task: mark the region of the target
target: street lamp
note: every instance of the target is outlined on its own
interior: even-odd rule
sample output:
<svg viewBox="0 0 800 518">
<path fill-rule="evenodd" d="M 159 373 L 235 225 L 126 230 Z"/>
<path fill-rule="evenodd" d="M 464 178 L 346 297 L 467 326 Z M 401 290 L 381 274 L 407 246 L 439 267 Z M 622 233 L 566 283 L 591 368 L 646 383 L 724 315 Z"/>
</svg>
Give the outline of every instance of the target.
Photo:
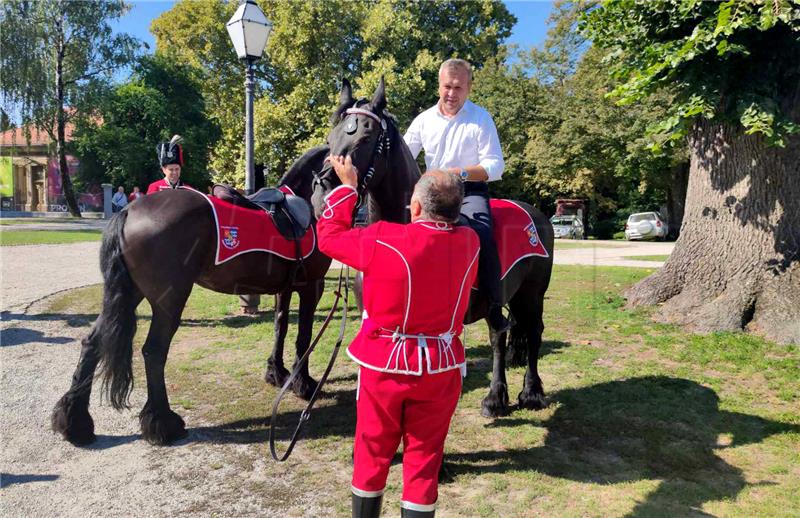
<svg viewBox="0 0 800 518">
<path fill-rule="evenodd" d="M 245 155 L 246 169 L 245 188 L 246 194 L 253 194 L 255 183 L 254 163 L 253 110 L 254 82 L 254 62 L 261 58 L 273 27 L 263 12 L 254 0 L 242 0 L 236 11 L 226 25 L 230 37 L 239 58 L 246 62 L 246 79 L 245 83 L 246 97 L 246 143 Z"/>
<path fill-rule="evenodd" d="M 261 58 L 273 27 L 263 12 L 254 0 L 242 0 L 236 11 L 226 25 L 230 37 L 238 57 L 246 62 L 246 78 L 245 82 L 246 98 L 246 127 L 245 150 L 246 173 L 245 180 L 245 194 L 253 194 L 255 185 L 253 113 L 254 81 L 254 62 Z M 247 314 L 256 314 L 260 300 L 259 295 L 240 295 L 240 304 L 243 312 Z"/>
</svg>

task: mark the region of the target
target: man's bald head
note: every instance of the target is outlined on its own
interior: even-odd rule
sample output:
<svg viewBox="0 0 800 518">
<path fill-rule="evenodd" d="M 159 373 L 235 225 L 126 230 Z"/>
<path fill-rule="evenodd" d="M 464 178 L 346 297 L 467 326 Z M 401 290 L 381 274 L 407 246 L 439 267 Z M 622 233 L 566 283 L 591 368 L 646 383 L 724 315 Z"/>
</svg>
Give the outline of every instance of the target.
<svg viewBox="0 0 800 518">
<path fill-rule="evenodd" d="M 458 219 L 463 199 L 463 183 L 456 175 L 439 170 L 431 170 L 422 175 L 415 187 L 412 199 L 418 201 L 421 207 L 421 218 L 450 222 L 454 222 Z"/>
</svg>

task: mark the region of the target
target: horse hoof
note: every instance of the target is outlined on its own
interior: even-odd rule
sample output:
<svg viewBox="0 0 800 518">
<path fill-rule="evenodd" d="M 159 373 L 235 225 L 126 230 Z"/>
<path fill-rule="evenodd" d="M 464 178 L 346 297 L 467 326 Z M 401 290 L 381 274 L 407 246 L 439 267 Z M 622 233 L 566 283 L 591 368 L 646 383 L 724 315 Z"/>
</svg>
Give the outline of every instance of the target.
<svg viewBox="0 0 800 518">
<path fill-rule="evenodd" d="M 541 410 L 547 408 L 548 404 L 547 400 L 544 394 L 540 392 L 530 392 L 522 391 L 518 396 L 518 400 L 519 408 L 535 410 Z"/>
<path fill-rule="evenodd" d="M 167 412 L 157 412 L 147 409 L 140 412 L 140 421 L 143 438 L 153 445 L 168 445 L 178 440 L 185 438 L 188 434 L 185 428 L 185 422 L 179 415 L 171 410 L 167 410 Z"/>
<path fill-rule="evenodd" d="M 72 444 L 78 446 L 84 446 L 90 444 L 96 440 L 93 420 L 87 408 L 79 408 L 72 399 L 64 395 L 56 405 L 51 416 L 51 425 L 54 432 L 61 434 L 63 438 Z"/>
<path fill-rule="evenodd" d="M 292 386 L 292 391 L 300 398 L 307 401 L 311 399 L 313 393 L 317 386 L 317 381 L 310 377 L 305 378 L 299 377 L 294 382 Z"/>
<path fill-rule="evenodd" d="M 285 367 L 281 366 L 277 366 L 270 362 L 268 365 L 264 378 L 267 383 L 277 387 L 282 387 L 286 380 L 289 376 L 289 371 Z"/>
<path fill-rule="evenodd" d="M 509 414 L 508 398 L 507 393 L 501 392 L 501 394 L 490 394 L 482 400 L 481 407 L 481 415 L 488 418 L 492 418 L 501 417 Z"/>
</svg>

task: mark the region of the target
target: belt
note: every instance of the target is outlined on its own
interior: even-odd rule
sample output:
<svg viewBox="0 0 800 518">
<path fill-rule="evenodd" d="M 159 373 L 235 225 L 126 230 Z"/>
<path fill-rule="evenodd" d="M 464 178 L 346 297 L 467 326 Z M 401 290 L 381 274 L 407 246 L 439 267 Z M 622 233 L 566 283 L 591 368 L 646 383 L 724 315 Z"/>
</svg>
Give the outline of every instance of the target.
<svg viewBox="0 0 800 518">
<path fill-rule="evenodd" d="M 427 355 L 428 344 L 428 340 L 434 340 L 437 344 L 439 356 L 439 367 L 441 370 L 442 357 L 445 357 L 448 363 L 452 360 L 453 366 L 458 363 L 452 348 L 453 339 L 458 335 L 453 335 L 449 330 L 443 333 L 437 334 L 411 334 L 401 333 L 398 326 L 397 330 L 393 331 L 384 328 L 380 328 L 384 333 L 378 334 L 378 337 L 385 338 L 391 338 L 393 344 L 395 344 L 389 356 L 385 369 L 389 370 L 394 359 L 394 369 L 398 371 L 401 351 L 406 369 L 408 370 L 408 365 L 406 351 L 406 341 L 409 339 L 415 339 L 422 352 Z"/>
</svg>

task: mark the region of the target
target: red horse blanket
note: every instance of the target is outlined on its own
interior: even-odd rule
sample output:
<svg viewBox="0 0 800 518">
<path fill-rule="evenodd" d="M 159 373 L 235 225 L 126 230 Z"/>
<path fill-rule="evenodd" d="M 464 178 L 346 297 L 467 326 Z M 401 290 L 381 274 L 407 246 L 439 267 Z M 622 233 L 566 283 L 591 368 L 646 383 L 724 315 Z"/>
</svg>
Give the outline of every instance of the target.
<svg viewBox="0 0 800 518">
<path fill-rule="evenodd" d="M 265 211 L 239 207 L 221 199 L 200 193 L 208 201 L 215 219 L 217 232 L 217 248 L 215 260 L 215 265 L 221 264 L 237 256 L 251 252 L 263 252 L 270 253 L 289 260 L 296 260 L 296 252 L 295 243 L 286 239 L 280 234 L 269 213 Z M 308 257 L 316 247 L 316 238 L 313 225 L 300 241 L 300 250 L 303 258 Z M 288 187 L 283 186 L 278 189 L 289 194 L 293 194 Z"/>
<path fill-rule="evenodd" d="M 494 221 L 493 234 L 497 245 L 501 268 L 501 278 L 504 278 L 515 264 L 526 257 L 534 256 L 549 257 L 549 254 L 541 242 L 530 214 L 514 201 L 503 199 L 491 199 L 490 204 Z"/>
</svg>

